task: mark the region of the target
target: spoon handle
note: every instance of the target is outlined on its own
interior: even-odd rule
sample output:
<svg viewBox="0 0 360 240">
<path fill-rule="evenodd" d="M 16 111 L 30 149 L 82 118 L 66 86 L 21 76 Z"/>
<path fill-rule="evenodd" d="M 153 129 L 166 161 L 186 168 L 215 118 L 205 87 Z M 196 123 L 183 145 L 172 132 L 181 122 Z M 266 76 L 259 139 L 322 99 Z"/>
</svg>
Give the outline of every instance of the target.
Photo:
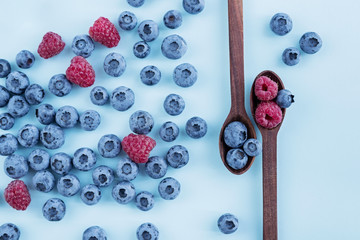
<svg viewBox="0 0 360 240">
<path fill-rule="evenodd" d="M 243 34 L 243 5 L 242 0 L 228 0 L 228 9 L 229 37 L 230 59 L 231 100 L 231 105 L 232 111 L 246 115 L 244 98 L 244 54 L 243 47 L 244 49 Z"/>
<path fill-rule="evenodd" d="M 263 137 L 262 139 L 263 143 L 262 160 L 263 168 L 263 240 L 278 240 L 277 223 L 277 132 L 271 131 L 266 131 L 262 133 Z"/>
</svg>

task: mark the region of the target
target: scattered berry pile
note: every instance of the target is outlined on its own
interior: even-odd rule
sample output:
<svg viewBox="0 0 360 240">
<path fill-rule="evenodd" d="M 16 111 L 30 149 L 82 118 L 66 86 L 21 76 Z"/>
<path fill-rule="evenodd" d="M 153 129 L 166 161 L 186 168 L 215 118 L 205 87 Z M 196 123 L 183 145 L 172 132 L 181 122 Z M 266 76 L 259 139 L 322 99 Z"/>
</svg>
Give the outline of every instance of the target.
<svg viewBox="0 0 360 240">
<path fill-rule="evenodd" d="M 56 110 L 50 103 L 44 103 L 47 91 L 37 83 L 31 84 L 26 74 L 19 71 L 13 71 L 9 62 L 0 58 L 0 77 L 5 79 L 6 86 L 0 86 L 0 108 L 7 107 L 7 112 L 0 113 L 0 127 L 3 131 L 12 129 L 17 118 L 27 115 L 33 105 L 38 105 L 35 110 L 35 118 L 40 124 L 44 125 L 42 129 L 30 123 L 21 127 L 15 135 L 8 133 L 0 135 L 0 155 L 5 156 L 4 169 L 7 176 L 14 179 L 4 191 L 5 201 L 16 210 L 26 210 L 31 201 L 30 193 L 25 183 L 20 179 L 27 175 L 30 169 L 35 171 L 30 184 L 38 191 L 46 193 L 56 188 L 60 198 L 49 198 L 44 204 L 42 210 L 44 218 L 50 221 L 61 221 L 66 215 L 66 203 L 61 198 L 74 196 L 79 194 L 82 201 L 88 205 L 97 204 L 101 199 L 101 188 L 111 186 L 115 179 L 120 181 L 112 187 L 112 196 L 117 203 L 124 204 L 132 202 L 142 211 L 147 211 L 153 208 L 155 202 L 153 194 L 147 191 L 137 192 L 132 181 L 139 174 L 139 165 L 144 164 L 147 175 L 154 179 L 161 179 L 158 185 L 159 196 L 166 200 L 174 200 L 180 194 L 180 183 L 172 177 L 162 178 L 166 175 L 168 167 L 183 168 L 189 161 L 189 152 L 183 145 L 173 145 L 165 156 L 150 156 L 152 150 L 156 145 L 155 140 L 146 135 L 153 130 L 154 119 L 150 113 L 141 110 L 133 113 L 129 120 L 130 129 L 134 132 L 121 139 L 113 134 L 104 135 L 98 142 L 97 152 L 89 148 L 79 148 L 72 154 L 58 152 L 52 155 L 46 150 L 61 149 L 66 140 L 66 131 L 79 125 L 86 131 L 95 131 L 101 123 L 101 115 L 92 109 L 81 113 L 73 106 L 63 106 Z M 56 74 L 49 80 L 48 91 L 58 97 L 64 97 L 70 93 L 73 87 L 90 87 L 96 82 L 94 67 L 86 60 L 92 53 L 98 43 L 110 48 L 116 47 L 120 41 L 120 35 L 115 25 L 107 18 L 100 16 L 89 29 L 88 34 L 75 36 L 70 46 L 75 55 L 65 73 Z M 150 53 L 150 43 L 159 37 L 159 24 L 151 20 L 145 20 L 139 23 L 137 17 L 128 10 L 120 14 L 118 21 L 120 28 L 127 31 L 133 30 L 138 25 L 137 31 L 142 41 L 136 43 L 132 49 L 136 57 L 145 59 Z M 94 86 L 90 94 L 90 101 L 99 107 L 108 103 L 117 111 L 126 111 L 134 105 L 135 95 L 131 89 L 124 86 L 115 88 L 110 95 L 104 87 Z M 57 33 L 47 32 L 36 50 L 40 57 L 47 59 L 60 54 L 67 45 Z M 179 35 L 173 34 L 164 38 L 161 45 L 161 53 L 169 59 L 179 59 L 188 51 L 187 42 Z M 174 68 L 173 79 L 179 87 L 188 88 L 195 84 L 198 72 L 192 64 L 184 63 Z M 112 52 L 103 61 L 104 72 L 113 77 L 120 77 L 126 70 L 127 62 L 120 53 Z M 186 122 L 185 131 L 189 137 L 197 139 L 207 135 L 207 125 L 205 120 L 199 117 L 193 117 Z M 181 96 L 171 93 L 165 100 L 163 106 L 168 114 L 174 116 L 181 114 L 185 107 L 185 102 Z M 146 66 L 140 73 L 140 79 L 146 85 L 155 85 L 161 80 L 161 71 L 155 66 Z M 170 121 L 163 124 L 159 131 L 160 138 L 167 142 L 175 141 L 179 134 L 179 127 Z M 138 239 L 158 239 L 159 231 L 152 223 L 145 223 L 138 227 L 136 234 Z M 26 49 L 16 54 L 16 63 L 19 68 L 28 69 L 35 64 L 35 55 Z M 170 29 L 176 29 L 182 25 L 181 11 L 171 10 L 164 15 L 164 25 Z M 21 231 L 14 225 L 9 223 L 0 226 L 0 239 L 18 239 Z M 83 239 L 106 239 L 106 232 L 97 225 L 84 230 Z M 183 0 L 183 6 L 186 12 L 193 14 L 200 13 L 204 8 L 204 1 Z M 97 165 L 98 154 L 104 158 L 119 158 L 116 170 L 104 165 Z M 74 170 L 86 172 L 91 172 L 93 183 L 82 185 Z M 127 0 L 132 7 L 143 6 L 144 0 Z M 23 148 L 32 149 L 27 158 L 16 152 Z M 123 150 L 129 157 L 119 157 Z"/>
<path fill-rule="evenodd" d="M 277 13 L 270 19 L 270 27 L 273 32 L 279 36 L 283 36 L 289 33 L 292 29 L 293 25 L 292 20 L 288 14 L 284 13 Z M 302 51 L 308 54 L 313 54 L 319 51 L 322 46 L 322 40 L 318 34 L 314 32 L 306 32 L 300 37 L 299 44 Z M 299 63 L 301 57 L 300 50 L 295 47 L 289 47 L 284 50 L 282 54 L 282 60 L 285 64 L 289 66 L 293 66 Z"/>
</svg>

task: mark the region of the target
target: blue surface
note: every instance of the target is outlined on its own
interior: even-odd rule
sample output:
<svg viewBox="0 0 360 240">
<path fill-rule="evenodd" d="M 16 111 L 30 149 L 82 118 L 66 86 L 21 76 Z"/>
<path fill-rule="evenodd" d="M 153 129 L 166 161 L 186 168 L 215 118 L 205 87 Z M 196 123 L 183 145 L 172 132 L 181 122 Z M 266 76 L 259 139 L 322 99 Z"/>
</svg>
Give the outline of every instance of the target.
<svg viewBox="0 0 360 240">
<path fill-rule="evenodd" d="M 47 88 L 48 80 L 55 74 L 64 73 L 74 55 L 71 50 L 71 42 L 74 35 L 86 33 L 94 20 L 101 16 L 107 17 L 115 24 L 121 11 L 132 10 L 140 20 L 152 19 L 160 24 L 160 37 L 150 44 L 153 50 L 148 58 L 140 60 L 133 56 L 132 45 L 139 40 L 136 30 L 129 32 L 120 31 L 121 39 L 119 46 L 113 49 L 108 49 L 98 44 L 92 56 L 88 59 L 96 71 L 96 85 L 103 85 L 110 91 L 122 85 L 132 88 L 136 96 L 135 105 L 126 112 L 118 112 L 109 105 L 101 107 L 93 105 L 89 98 L 90 88 L 82 89 L 75 87 L 69 95 L 63 98 L 54 97 L 47 89 L 45 102 L 51 103 L 57 108 L 67 104 L 72 105 L 82 112 L 90 108 L 99 111 L 103 121 L 95 132 L 86 132 L 79 128 L 65 130 L 67 140 L 61 151 L 72 154 L 80 147 L 96 148 L 98 139 L 104 134 L 113 133 L 122 138 L 130 133 L 128 122 L 129 116 L 137 110 L 146 110 L 155 117 L 155 126 L 150 135 L 159 142 L 152 154 L 163 155 L 174 144 L 181 144 L 187 147 L 190 153 L 190 163 L 182 169 L 169 169 L 166 177 L 175 177 L 181 184 L 181 192 L 177 199 L 170 201 L 162 200 L 157 192 L 157 184 L 161 181 L 148 178 L 143 171 L 134 181 L 137 191 L 147 190 L 155 193 L 155 207 L 148 212 L 142 212 L 133 204 L 122 206 L 111 198 L 111 188 L 103 189 L 103 197 L 96 206 L 87 206 L 82 202 L 79 195 L 69 198 L 62 197 L 54 190 L 48 194 L 37 192 L 31 184 L 32 172 L 22 180 L 29 184 L 32 201 L 26 212 L 18 212 L 7 205 L 3 197 L 3 190 L 11 180 L 0 170 L 0 223 L 13 222 L 21 229 L 21 240 L 46 239 L 80 239 L 84 230 L 93 225 L 100 225 L 108 234 L 108 239 L 135 239 L 136 228 L 145 222 L 153 222 L 160 230 L 160 239 L 225 239 L 262 240 L 262 192 L 261 157 L 257 157 L 251 169 L 240 177 L 229 173 L 220 160 L 218 149 L 218 134 L 230 107 L 227 12 L 226 0 L 207 0 L 204 11 L 198 15 L 187 14 L 182 8 L 181 1 L 148 0 L 141 8 L 133 8 L 124 1 L 107 0 L 105 4 L 96 0 L 30 1 L 21 0 L 15 1 L 3 0 L 1 6 L 2 15 L 0 45 L 0 58 L 8 59 L 16 71 L 15 55 L 23 49 L 31 50 L 37 58 L 32 69 L 24 70 L 32 83 L 36 82 Z M 329 240 L 346 239 L 360 239 L 360 194 L 358 189 L 360 164 L 357 150 L 360 146 L 357 135 L 360 131 L 358 96 L 360 82 L 357 76 L 359 65 L 358 45 L 360 38 L 356 25 L 360 22 L 359 10 L 360 2 L 355 0 L 333 1 L 317 0 L 272 1 L 260 0 L 244 0 L 245 65 L 246 99 L 249 99 L 250 87 L 255 76 L 264 69 L 274 70 L 282 79 L 286 87 L 294 93 L 296 102 L 288 111 L 278 136 L 278 211 L 279 239 L 325 239 Z M 300 63 L 292 68 L 281 62 L 281 53 L 286 47 L 297 46 L 302 34 L 308 31 L 316 31 L 323 39 L 323 48 L 315 55 L 303 54 Z M 46 31 L 53 31 L 61 35 L 66 43 L 65 49 L 60 55 L 48 60 L 41 59 L 35 51 Z M 162 38 L 174 33 L 181 35 L 188 42 L 188 52 L 179 60 L 169 60 L 162 56 L 160 46 Z M 197 68 L 199 75 L 197 83 L 189 89 L 179 88 L 172 80 L 172 70 L 182 62 L 189 62 Z M 106 55 L 114 51 L 123 54 L 129 66 L 120 78 L 107 77 L 102 68 L 102 62 Z M 42 216 L 41 207 L 49 197 L 60 197 L 67 204 L 67 213 L 61 222 L 49 222 Z M 270 32 L 269 21 L 275 12 L 286 12 L 293 18 L 293 29 L 288 35 L 280 37 Z M 208 135 L 198 140 L 190 139 L 185 132 L 186 120 L 196 115 L 205 119 L 209 127 Z M 181 94 L 187 104 L 183 114 L 176 117 L 168 116 L 162 106 L 165 97 L 171 93 Z M 239 219 L 239 230 L 233 234 L 224 236 L 217 228 L 217 219 L 226 211 L 235 214 Z M 163 72 L 159 85 L 147 86 L 141 83 L 139 73 L 143 67 L 151 64 L 157 66 Z M 174 121 L 180 128 L 180 136 L 173 144 L 162 141 L 158 135 L 159 127 L 167 120 Z M 162 22 L 163 15 L 170 9 L 179 9 L 183 15 L 183 25 L 175 30 L 167 29 Z M 15 133 L 23 124 L 31 122 L 42 128 L 35 118 L 33 106 L 27 117 L 17 120 L 11 132 Z M 82 186 L 91 182 L 90 172 L 74 172 L 79 176 Z M 104 159 L 99 156 L 98 164 L 105 164 L 115 168 L 117 159 Z M 29 149 L 20 149 L 19 153 L 28 155 Z M 0 79 L 0 84 L 4 85 L 4 79 Z"/>
</svg>

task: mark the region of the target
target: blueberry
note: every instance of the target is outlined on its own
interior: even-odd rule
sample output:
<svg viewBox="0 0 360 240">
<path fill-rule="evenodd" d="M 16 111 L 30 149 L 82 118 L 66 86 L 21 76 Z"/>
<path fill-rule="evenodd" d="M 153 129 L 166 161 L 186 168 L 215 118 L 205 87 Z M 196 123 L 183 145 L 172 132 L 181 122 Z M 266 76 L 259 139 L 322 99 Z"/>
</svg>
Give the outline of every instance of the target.
<svg viewBox="0 0 360 240">
<path fill-rule="evenodd" d="M 146 42 L 150 42 L 155 40 L 159 35 L 159 33 L 158 24 L 152 20 L 145 20 L 140 23 L 138 27 L 138 33 L 141 39 L 142 39 Z"/>
<path fill-rule="evenodd" d="M 118 23 L 121 29 L 129 31 L 129 30 L 133 30 L 136 27 L 137 23 L 137 19 L 134 13 L 127 11 L 125 11 L 121 13 L 118 19 Z"/>
<path fill-rule="evenodd" d="M 24 93 L 25 98 L 30 105 L 35 105 L 40 104 L 43 100 L 45 96 L 45 92 L 43 88 L 40 85 L 36 84 L 30 84 L 25 91 L 25 95 Z"/>
<path fill-rule="evenodd" d="M 136 43 L 135 43 L 133 48 L 133 52 L 136 57 L 139 58 L 143 58 L 147 57 L 150 53 L 151 48 L 150 47 L 145 41 L 140 41 Z"/>
<path fill-rule="evenodd" d="M 171 94 L 166 97 L 166 98 L 163 105 L 165 110 L 169 115 L 176 116 L 182 113 L 185 107 L 185 102 L 181 96 L 176 94 Z"/>
<path fill-rule="evenodd" d="M 18 143 L 17 138 L 13 135 L 9 133 L 1 135 L 0 136 L 0 155 L 5 156 L 7 156 L 13 154 L 18 148 Z"/>
<path fill-rule="evenodd" d="M 8 75 L 6 79 L 6 87 L 10 93 L 17 94 L 17 95 L 22 94 L 24 93 L 26 89 L 29 85 L 30 84 L 27 75 L 22 72 L 18 71 L 14 71 L 9 74 Z"/>
<path fill-rule="evenodd" d="M 109 75 L 114 77 L 118 77 L 122 75 L 124 72 L 126 68 L 126 63 L 125 59 L 121 54 L 113 52 L 113 53 L 108 54 L 105 58 L 103 65 L 104 71 Z"/>
<path fill-rule="evenodd" d="M 81 148 L 77 150 L 76 150 L 72 161 L 75 168 L 82 171 L 88 171 L 92 169 L 95 165 L 97 161 L 96 156 L 93 150 L 89 148 Z"/>
<path fill-rule="evenodd" d="M 93 88 L 90 93 L 90 99 L 93 104 L 100 106 L 105 105 L 109 100 L 109 95 L 107 91 L 104 87 L 98 86 L 97 86 Z"/>
<path fill-rule="evenodd" d="M 197 80 L 197 71 L 194 66 L 188 63 L 184 63 L 179 65 L 174 69 L 173 75 L 173 79 L 174 81 L 178 86 L 186 88 L 192 86 Z"/>
<path fill-rule="evenodd" d="M 161 73 L 159 69 L 155 66 L 150 65 L 145 67 L 141 70 L 140 75 L 141 81 L 145 84 L 151 86 L 151 85 L 155 85 L 160 81 L 161 77 Z"/>
<path fill-rule="evenodd" d="M 157 227 L 154 224 L 150 223 L 143 223 L 138 227 L 136 232 L 137 238 L 139 240 L 158 240 L 159 238 L 159 231 Z"/>
<path fill-rule="evenodd" d="M 48 86 L 49 91 L 55 95 L 55 96 L 62 97 L 67 95 L 71 92 L 72 88 L 72 83 L 67 79 L 65 74 L 58 74 L 51 77 Z"/>
<path fill-rule="evenodd" d="M 135 203 L 138 208 L 143 211 L 147 211 L 153 208 L 154 204 L 154 198 L 153 194 L 147 191 L 142 191 L 136 195 L 135 199 Z"/>
<path fill-rule="evenodd" d="M 175 29 L 181 26 L 182 24 L 182 16 L 180 12 L 181 11 L 174 10 L 170 10 L 164 15 L 163 19 L 165 26 L 171 29 Z"/>
<path fill-rule="evenodd" d="M 87 131 L 92 131 L 96 129 L 99 125 L 101 121 L 101 119 L 100 115 L 97 111 L 91 110 L 87 110 L 80 115 L 80 124 L 83 129 Z"/>
<path fill-rule="evenodd" d="M 101 228 L 98 226 L 93 226 L 86 229 L 83 234 L 82 240 L 107 240 L 106 232 Z"/>
<path fill-rule="evenodd" d="M 10 97 L 9 91 L 4 87 L 0 85 L 0 108 L 3 107 L 4 107 L 8 104 Z"/>
<path fill-rule="evenodd" d="M 134 162 L 129 159 L 129 158 L 121 157 L 117 165 L 117 169 L 116 171 L 117 175 L 121 181 L 130 181 L 136 178 L 138 174 L 138 165 Z"/>
<path fill-rule="evenodd" d="M 93 181 L 96 186 L 102 187 L 106 187 L 108 186 L 113 182 L 114 178 L 114 172 L 110 167 L 102 165 L 100 165 L 94 169 L 92 175 Z"/>
<path fill-rule="evenodd" d="M 272 18 L 270 22 L 270 27 L 272 31 L 276 34 L 281 36 L 285 35 L 291 31 L 293 26 L 292 21 L 288 14 L 284 13 L 276 13 Z"/>
<path fill-rule="evenodd" d="M 33 65 L 35 61 L 35 56 L 30 51 L 26 50 L 21 50 L 16 56 L 16 62 L 19 67 L 23 69 L 27 69 L 33 66 Z"/>
<path fill-rule="evenodd" d="M 230 234 L 234 232 L 238 229 L 238 220 L 234 215 L 227 213 L 225 214 L 224 214 L 219 218 L 217 223 L 218 227 L 222 233 L 226 234 Z"/>
<path fill-rule="evenodd" d="M 243 148 L 244 152 L 249 156 L 254 156 L 252 157 L 259 155 L 261 153 L 262 149 L 261 143 L 256 139 L 251 139 L 253 138 L 249 139 L 244 143 Z"/>
<path fill-rule="evenodd" d="M 8 103 L 8 112 L 11 116 L 15 118 L 19 118 L 24 116 L 29 112 L 30 108 L 29 104 L 26 101 L 24 97 L 16 95 L 15 95 L 11 97 Z"/>
<path fill-rule="evenodd" d="M 121 141 L 116 135 L 112 134 L 108 134 L 101 137 L 98 143 L 98 151 L 102 157 L 107 158 L 113 158 L 119 155 L 120 152 L 122 147 L 121 146 Z"/>
<path fill-rule="evenodd" d="M 49 192 L 54 188 L 55 184 L 55 179 L 54 175 L 50 172 L 46 170 L 41 170 L 43 171 L 39 171 L 33 176 L 32 181 L 33 185 L 37 191 L 44 192 L 46 193 Z"/>
<path fill-rule="evenodd" d="M 114 186 L 112 190 L 112 195 L 115 200 L 119 203 L 122 204 L 126 204 L 132 201 L 135 197 L 136 192 L 135 189 L 134 185 L 131 182 L 127 181 L 122 181 Z"/>
<path fill-rule="evenodd" d="M 55 116 L 56 112 L 53 106 L 49 104 L 41 104 L 35 111 L 35 115 L 39 122 L 44 125 L 48 125 L 55 122 Z"/>
<path fill-rule="evenodd" d="M 11 67 L 8 61 L 4 59 L 0 59 L 0 78 L 4 78 L 8 76 L 8 75 L 11 71 Z"/>
<path fill-rule="evenodd" d="M 8 130 L 12 128 L 14 126 L 15 120 L 10 114 L 6 113 L 1 113 L 0 116 L 0 129 L 4 130 Z"/>
<path fill-rule="evenodd" d="M 171 167 L 175 168 L 179 168 L 183 167 L 188 163 L 189 159 L 189 155 L 188 151 L 184 146 L 180 145 L 174 145 L 176 146 L 172 146 L 168 151 L 166 157 L 167 162 Z"/>
<path fill-rule="evenodd" d="M 71 174 L 67 174 L 69 175 L 62 176 L 62 177 L 58 179 L 57 185 L 57 189 L 60 194 L 66 197 L 74 196 L 76 194 L 80 191 L 80 182 L 78 178 L 75 175 Z"/>
<path fill-rule="evenodd" d="M 179 195 L 181 186 L 179 182 L 175 179 L 171 177 L 166 177 L 168 178 L 164 178 L 159 184 L 158 187 L 158 191 L 161 197 L 166 200 L 172 200 L 174 199 Z"/>
<path fill-rule="evenodd" d="M 17 134 L 17 138 L 20 145 L 27 148 L 33 147 L 38 143 L 39 139 L 39 129 L 35 126 L 31 124 L 27 124 L 20 128 Z"/>
<path fill-rule="evenodd" d="M 40 135 L 40 140 L 46 149 L 57 149 L 61 147 L 64 143 L 65 141 L 65 137 L 64 132 L 59 126 L 52 124 L 46 126 L 41 130 Z"/>
<path fill-rule="evenodd" d="M 286 89 L 283 89 L 279 91 L 277 96 L 275 100 L 278 105 L 282 108 L 286 108 L 290 107 L 293 102 L 294 104 L 294 96 L 290 91 Z"/>
<path fill-rule="evenodd" d="M 167 36 L 163 41 L 161 47 L 162 54 L 166 57 L 170 59 L 178 59 L 180 58 L 186 53 L 187 49 L 187 44 L 184 39 L 180 36 L 176 34 L 172 34 L 174 35 Z"/>
<path fill-rule="evenodd" d="M 43 212 L 43 216 L 49 221 L 60 221 L 64 216 L 66 212 L 66 206 L 64 202 L 61 199 L 57 198 L 52 198 L 48 200 L 47 200 L 43 206 L 42 210 Z"/>
<path fill-rule="evenodd" d="M 286 48 L 283 53 L 282 56 L 282 60 L 286 65 L 291 66 L 298 64 L 300 60 L 300 52 L 297 48 L 293 47 L 289 48 Z"/>
<path fill-rule="evenodd" d="M 318 34 L 314 32 L 308 32 L 304 34 L 303 34 L 299 41 L 300 47 L 304 52 L 309 54 L 313 54 L 319 51 L 322 46 L 322 40 Z"/>
<path fill-rule="evenodd" d="M 152 129 L 154 125 L 154 121 L 153 117 L 149 113 L 145 111 L 140 110 L 138 111 L 137 111 L 131 115 L 129 121 L 130 129 L 135 133 L 139 134 L 143 134 L 145 135 L 149 133 Z"/>
<path fill-rule="evenodd" d="M 241 149 L 231 149 L 227 152 L 226 157 L 226 161 L 230 167 L 237 170 L 241 169 L 246 165 L 248 161 L 248 157 L 245 152 Z"/>
<path fill-rule="evenodd" d="M 166 122 L 160 127 L 160 129 L 159 134 L 162 140 L 163 140 L 167 142 L 171 142 L 175 140 L 178 137 L 179 133 L 179 127 L 174 123 L 170 121 Z"/>
<path fill-rule="evenodd" d="M 25 157 L 22 156 L 17 154 L 13 154 L 5 158 L 4 165 L 4 169 L 7 176 L 14 179 L 18 179 L 25 176 L 28 172 L 29 169 L 28 164 Z"/>
<path fill-rule="evenodd" d="M 146 0 L 127 0 L 128 4 L 134 7 L 139 7 L 143 5 L 145 1 Z"/>
<path fill-rule="evenodd" d="M 199 117 L 193 117 L 187 121 L 186 126 L 186 133 L 192 138 L 196 139 L 201 138 L 206 135 L 207 131 L 207 124 L 205 120 Z"/>
<path fill-rule="evenodd" d="M 167 164 L 164 158 L 157 156 L 153 156 L 149 158 L 145 165 L 145 170 L 148 175 L 152 178 L 154 179 L 158 179 L 163 177 L 166 175 L 167 171 Z"/>
<path fill-rule="evenodd" d="M 112 95 L 111 93 L 110 103 L 113 108 L 119 111 L 125 111 L 129 109 L 129 108 L 133 106 L 135 99 L 135 95 L 133 91 L 129 88 L 124 86 L 121 86 L 113 90 Z"/>
<path fill-rule="evenodd" d="M 191 14 L 197 14 L 204 10 L 205 4 L 205 0 L 183 0 L 183 7 L 185 11 Z"/>
<path fill-rule="evenodd" d="M 90 57 L 95 48 L 94 42 L 93 41 L 89 35 L 84 34 L 82 35 L 78 35 L 74 37 L 72 44 L 72 50 L 77 56 L 81 56 L 85 58 Z"/>
<path fill-rule="evenodd" d="M 31 168 L 36 171 L 39 171 L 44 170 L 48 168 L 50 163 L 50 155 L 47 151 L 40 149 L 34 149 L 33 152 L 32 150 L 28 156 L 28 163 Z"/>
<path fill-rule="evenodd" d="M 74 127 L 77 123 L 79 119 L 79 115 L 77 111 L 74 107 L 70 106 L 64 106 L 60 108 L 59 108 L 55 116 L 55 120 L 58 125 L 63 128 L 70 128 Z"/>
<path fill-rule="evenodd" d="M 21 233 L 19 229 L 15 224 L 10 223 L 6 223 L 0 226 L 0 239 L 5 240 L 18 240 L 20 237 Z"/>
<path fill-rule="evenodd" d="M 238 148 L 242 146 L 245 142 L 247 139 L 247 130 L 246 126 L 242 123 L 238 121 L 234 121 L 227 125 L 224 131 L 224 140 L 227 146 L 234 148 Z"/>
<path fill-rule="evenodd" d="M 52 170 L 56 173 L 60 175 L 65 175 L 69 173 L 72 168 L 72 159 L 68 154 L 61 152 L 59 153 L 55 153 L 50 159 L 50 166 Z"/>
<path fill-rule="evenodd" d="M 85 185 L 81 190 L 80 196 L 83 202 L 88 205 L 93 205 L 97 204 L 100 201 L 101 197 L 101 193 L 100 188 L 92 184 L 87 184 L 89 185 Z"/>
</svg>

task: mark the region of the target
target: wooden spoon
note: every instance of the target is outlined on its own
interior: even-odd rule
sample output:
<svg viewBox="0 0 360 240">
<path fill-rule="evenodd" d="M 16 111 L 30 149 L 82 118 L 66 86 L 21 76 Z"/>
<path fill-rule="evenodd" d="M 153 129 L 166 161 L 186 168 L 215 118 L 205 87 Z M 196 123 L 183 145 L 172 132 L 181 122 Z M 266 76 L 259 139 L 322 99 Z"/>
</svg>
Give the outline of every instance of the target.
<svg viewBox="0 0 360 240">
<path fill-rule="evenodd" d="M 285 114 L 285 109 L 282 109 L 282 119 L 280 123 L 274 128 L 270 129 L 265 128 L 260 125 L 256 123 L 262 135 L 262 154 L 263 176 L 263 240 L 277 240 L 277 168 L 277 135 L 283 121 Z M 267 76 L 278 84 L 278 90 L 284 89 L 284 85 L 279 76 L 271 71 L 262 71 L 255 79 L 261 76 Z M 255 80 L 251 89 L 250 101 L 250 105 L 253 116 L 255 120 L 255 110 L 257 106 L 260 102 L 255 95 L 254 90 Z"/>
<path fill-rule="evenodd" d="M 231 173 L 239 175 L 245 173 L 251 166 L 254 160 L 254 157 L 249 157 L 246 165 L 242 168 L 238 170 L 234 169 L 227 164 L 226 159 L 226 155 L 230 148 L 224 143 L 224 130 L 228 124 L 234 121 L 240 121 L 247 127 L 248 138 L 256 138 L 256 134 L 253 126 L 246 112 L 245 107 L 244 74 L 244 53 L 243 49 L 244 45 L 243 40 L 243 7 L 242 0 L 228 0 L 228 11 L 229 33 L 230 57 L 230 69 L 231 91 L 231 109 L 222 127 L 219 138 L 219 148 L 221 157 L 224 164 Z"/>
</svg>

